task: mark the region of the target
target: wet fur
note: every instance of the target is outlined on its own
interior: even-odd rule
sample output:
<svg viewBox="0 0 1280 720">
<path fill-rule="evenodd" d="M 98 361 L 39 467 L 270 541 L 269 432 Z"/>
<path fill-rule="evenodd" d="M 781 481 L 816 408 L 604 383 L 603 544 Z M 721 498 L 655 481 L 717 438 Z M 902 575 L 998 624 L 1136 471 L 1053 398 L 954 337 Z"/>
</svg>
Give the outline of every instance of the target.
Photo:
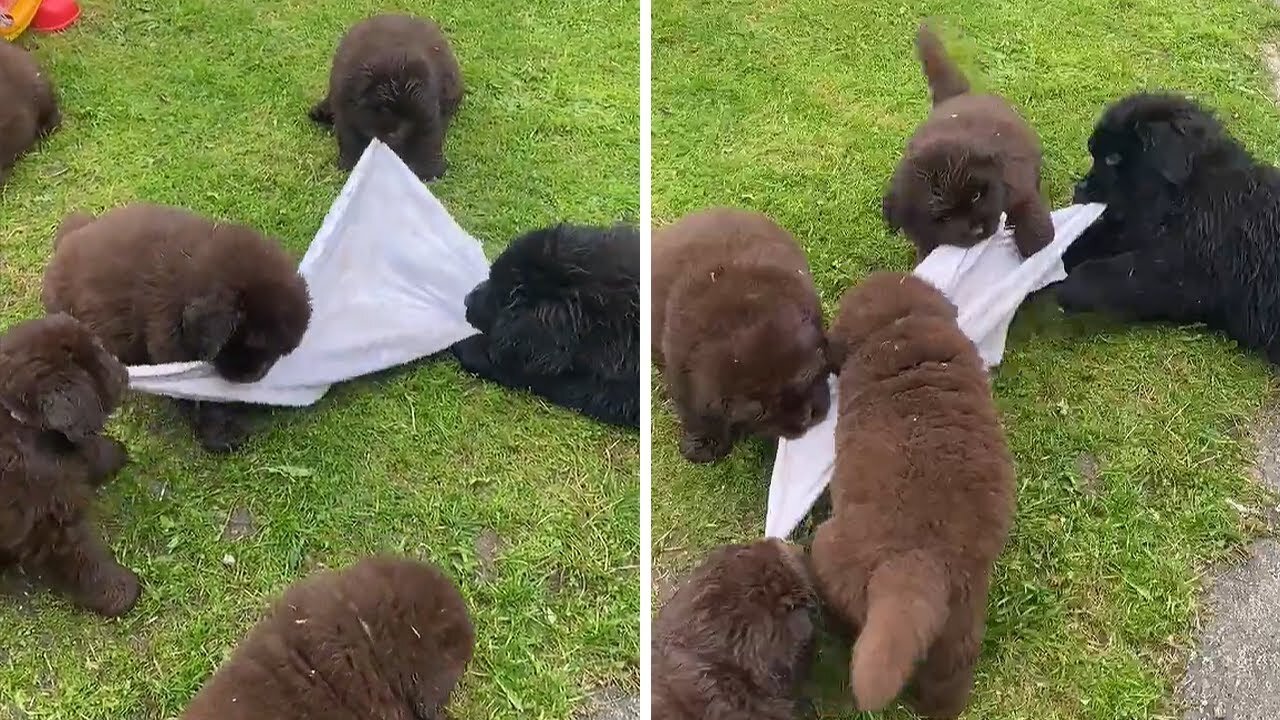
<svg viewBox="0 0 1280 720">
<path fill-rule="evenodd" d="M 60 314 L 14 325 L 0 339 L 0 567 L 15 566 L 44 579 L 78 605 L 108 617 L 124 614 L 134 607 L 140 592 L 137 576 L 116 561 L 92 515 L 93 489 L 111 479 L 128 462 L 124 446 L 103 434 L 104 425 L 123 397 L 128 380 L 124 368 L 85 327 L 69 316 Z"/>
<path fill-rule="evenodd" d="M 639 232 L 633 227 L 599 228 L 561 225 L 531 232 L 516 239 L 493 263 L 489 277 L 466 297 L 467 321 L 482 332 L 455 345 L 452 352 L 467 371 L 511 388 L 531 391 L 554 403 L 606 423 L 639 428 L 639 265 L 640 259 Z"/>
<path fill-rule="evenodd" d="M 1130 321 L 1162 321 L 1183 324 L 1202 323 L 1235 339 L 1244 347 L 1264 353 L 1271 362 L 1280 363 L 1280 257 L 1276 251 L 1280 235 L 1280 170 L 1251 156 L 1208 110 L 1187 99 L 1173 95 L 1137 94 L 1113 104 L 1101 117 L 1089 141 L 1093 165 L 1076 190 L 1076 202 L 1106 202 L 1104 216 L 1075 242 L 1064 258 L 1070 275 L 1055 291 L 1064 310 L 1102 312 Z"/>
<path fill-rule="evenodd" d="M 925 25 L 920 25 L 916 46 L 930 89 L 933 107 L 929 116 L 910 139 L 882 202 L 883 218 L 893 230 L 901 230 L 915 246 L 918 262 L 940 245 L 969 247 L 990 237 L 998 227 L 1001 213 L 1006 213 L 1018 250 L 1027 258 L 1050 243 L 1054 235 L 1049 209 L 1040 195 L 1041 149 L 1036 133 L 1007 101 L 995 95 L 972 93 L 967 80 L 946 53 L 938 37 Z"/>
<path fill-rule="evenodd" d="M 343 570 L 322 572 L 290 586 L 264 619 L 251 629 L 227 660 L 196 695 L 183 715 L 183 720 L 367 720 L 373 718 L 424 720 L 448 717 L 445 707 L 474 652 L 474 632 L 465 603 L 455 584 L 434 567 L 407 558 L 369 557 Z"/>
<path fill-rule="evenodd" d="M 97 219 L 79 212 L 66 217 L 58 232 L 54 254 L 45 271 L 42 299 L 48 312 L 67 312 L 86 324 L 126 366 L 201 360 L 211 362 L 221 376 L 236 383 L 259 380 L 279 359 L 297 347 L 310 321 L 310 303 L 304 279 L 297 273 L 295 261 L 275 242 L 242 225 L 213 221 L 179 209 L 139 203 L 109 212 Z M 248 432 L 245 405 L 178 401 L 181 412 L 193 425 L 202 444 L 211 451 L 227 451 L 241 444 Z"/>
<path fill-rule="evenodd" d="M 836 431 L 836 468 L 830 488 L 832 515 L 818 527 L 811 550 L 812 564 L 826 607 L 857 632 L 851 663 L 852 686 L 859 710 L 880 710 L 911 685 L 909 702 L 919 714 L 933 718 L 954 718 L 966 708 L 983 635 L 991 569 L 1006 540 L 1014 511 L 1015 473 L 983 364 L 974 345 L 957 327 L 955 309 L 940 292 L 912 275 L 876 272 L 842 298 L 839 314 L 830 332 L 831 354 L 840 364 L 839 413 Z"/>
<path fill-rule="evenodd" d="M 692 462 L 710 462 L 727 456 L 739 438 L 752 435 L 768 438 L 796 437 L 825 417 L 830 404 L 822 310 L 804 252 L 789 233 L 761 213 L 726 208 L 712 208 L 688 215 L 654 232 L 652 275 L 652 340 L 654 361 L 663 367 L 664 380 L 682 425 L 681 453 Z"/>
<path fill-rule="evenodd" d="M 353 26 L 341 40 L 332 65 L 328 95 L 311 110 L 310 117 L 318 123 L 333 126 L 339 149 L 338 164 L 341 169 L 351 171 L 373 137 L 385 142 L 424 181 L 442 177 L 447 169 L 444 147 L 446 133 L 465 95 L 460 68 L 442 29 L 434 22 L 406 15 L 390 14 L 372 17 Z"/>
<path fill-rule="evenodd" d="M 652 720 L 791 720 L 805 704 L 798 694 L 812 663 L 820 609 L 801 549 L 771 538 L 748 545 L 732 545 L 715 549 L 663 607 L 653 624 L 652 673 Z"/>
<path fill-rule="evenodd" d="M 18 159 L 42 139 L 54 132 L 60 125 L 62 120 L 54 90 L 50 81 L 31 54 L 12 42 L 0 41 L 0 187 L 4 183 Z"/>
</svg>

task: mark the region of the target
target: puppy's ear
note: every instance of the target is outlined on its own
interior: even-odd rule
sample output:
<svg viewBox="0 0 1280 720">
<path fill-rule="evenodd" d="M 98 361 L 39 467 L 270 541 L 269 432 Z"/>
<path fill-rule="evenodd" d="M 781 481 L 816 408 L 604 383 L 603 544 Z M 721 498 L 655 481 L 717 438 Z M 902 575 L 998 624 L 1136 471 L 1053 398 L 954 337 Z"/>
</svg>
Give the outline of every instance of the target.
<svg viewBox="0 0 1280 720">
<path fill-rule="evenodd" d="M 100 431 L 106 420 L 106 415 L 92 382 L 83 377 L 70 379 L 44 391 L 37 399 L 37 424 L 47 429 L 57 431 L 73 441 L 83 440 Z"/>
<path fill-rule="evenodd" d="M 230 340 L 242 321 L 242 313 L 229 293 L 215 292 L 196 298 L 183 309 L 181 325 L 181 335 L 183 346 L 199 360 L 210 361 L 216 357 Z"/>
<path fill-rule="evenodd" d="M 1189 178 L 1191 171 L 1193 139 L 1188 136 L 1188 131 L 1195 132 L 1197 128 L 1188 128 L 1174 122 L 1156 122 L 1141 126 L 1140 133 L 1144 147 L 1154 168 L 1170 183 L 1180 185 Z"/>
</svg>

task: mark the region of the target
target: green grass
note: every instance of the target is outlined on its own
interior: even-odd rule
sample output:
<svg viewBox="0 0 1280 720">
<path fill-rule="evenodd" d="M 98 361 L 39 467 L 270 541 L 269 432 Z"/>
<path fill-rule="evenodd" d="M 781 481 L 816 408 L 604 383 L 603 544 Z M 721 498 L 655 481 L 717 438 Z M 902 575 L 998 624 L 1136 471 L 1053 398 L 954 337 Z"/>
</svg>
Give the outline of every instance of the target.
<svg viewBox="0 0 1280 720">
<path fill-rule="evenodd" d="M 242 453 L 220 459 L 201 453 L 162 403 L 145 397 L 130 400 L 111 429 L 132 449 L 134 462 L 101 496 L 102 521 L 120 558 L 144 578 L 144 596 L 134 613 L 111 623 L 77 611 L 52 594 L 0 595 L 0 718 L 166 718 L 175 716 L 277 591 L 317 566 L 338 567 L 374 550 L 401 551 L 439 563 L 460 582 L 478 629 L 477 655 L 454 703 L 455 716 L 482 718 L 569 718 L 602 685 L 633 692 L 638 685 L 638 436 L 602 427 L 526 395 L 501 390 L 462 375 L 452 360 L 439 359 L 337 387 L 312 410 L 278 413 L 273 424 Z M 159 201 L 253 224 L 302 253 L 345 179 L 334 167 L 336 143 L 307 120 L 306 111 L 323 91 L 336 39 L 350 23 L 387 7 L 372 0 L 173 0 L 87 0 L 83 20 L 64 36 L 24 36 L 58 84 L 67 117 L 63 130 L 20 165 L 0 199 L 0 326 L 37 314 L 39 280 L 55 224 L 72 208 L 102 210 L 135 200 Z M 638 2 L 605 0 L 482 1 L 459 3 L 405 2 L 400 7 L 439 19 L 453 40 L 470 92 L 448 142 L 449 175 L 431 188 L 492 256 L 520 231 L 564 219 L 585 222 L 637 221 L 638 200 Z M 239 508 L 251 512 L 258 532 L 238 542 L 222 538 L 227 518 Z M 485 541 L 498 536 L 496 558 Z"/>
<path fill-rule="evenodd" d="M 824 0 L 654 0 L 654 216 L 657 223 L 710 204 L 733 204 L 763 211 L 791 230 L 806 247 L 827 307 L 869 270 L 910 268 L 910 247 L 881 226 L 878 199 L 908 135 L 927 112 L 927 93 L 911 47 L 919 19 L 935 15 L 954 31 L 956 51 L 982 85 L 1009 97 L 1040 132 L 1046 155 L 1045 190 L 1055 206 L 1068 204 L 1072 177 L 1088 168 L 1085 140 L 1103 104 L 1141 87 L 1188 90 L 1219 109 L 1226 122 L 1260 157 L 1280 161 L 1280 126 L 1258 47 L 1280 32 L 1280 12 L 1264 0 L 1182 4 L 1145 0 L 947 1 L 886 3 Z M 1251 424 L 1272 390 L 1267 369 L 1226 340 L 1194 328 L 1122 327 L 1099 320 L 1067 319 L 1039 303 L 1017 321 L 994 389 L 1019 467 L 1019 505 L 1012 539 L 996 570 L 985 653 L 969 717 L 990 720 L 1169 717 L 1177 713 L 1173 687 L 1189 651 L 1202 575 L 1209 563 L 1234 556 L 1260 528 L 1231 506 L 1259 507 L 1263 493 L 1248 478 Z M 668 405 L 654 412 L 653 531 L 657 588 L 667 588 L 712 545 L 761 535 L 771 449 L 750 444 L 719 465 L 695 468 L 678 457 L 674 418 Z M 826 684 L 825 714 L 847 715 L 847 696 Z M 826 678 L 843 678 L 846 665 L 832 652 L 818 670 Z M 1100 473 L 1081 471 L 1096 457 Z"/>
</svg>

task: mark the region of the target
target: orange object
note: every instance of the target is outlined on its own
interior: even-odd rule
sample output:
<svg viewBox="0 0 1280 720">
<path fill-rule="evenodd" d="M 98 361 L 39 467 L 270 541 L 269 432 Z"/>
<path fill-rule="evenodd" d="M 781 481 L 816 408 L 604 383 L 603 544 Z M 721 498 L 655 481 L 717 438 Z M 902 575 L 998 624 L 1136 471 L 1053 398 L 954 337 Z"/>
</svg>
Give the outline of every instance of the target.
<svg viewBox="0 0 1280 720">
<path fill-rule="evenodd" d="M 7 41 L 13 41 L 26 30 L 34 18 L 41 4 L 41 0 L 0 0 L 0 37 Z"/>
<path fill-rule="evenodd" d="M 74 23 L 80 15 L 80 7 L 75 0 L 42 0 L 30 24 L 31 29 L 39 32 L 52 33 L 60 32 Z"/>
</svg>

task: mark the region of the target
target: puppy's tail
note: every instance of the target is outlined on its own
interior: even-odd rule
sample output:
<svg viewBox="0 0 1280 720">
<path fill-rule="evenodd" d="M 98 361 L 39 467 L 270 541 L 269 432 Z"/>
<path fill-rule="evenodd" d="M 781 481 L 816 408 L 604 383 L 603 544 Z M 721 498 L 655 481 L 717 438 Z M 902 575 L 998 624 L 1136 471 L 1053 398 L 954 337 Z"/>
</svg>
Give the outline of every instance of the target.
<svg viewBox="0 0 1280 720">
<path fill-rule="evenodd" d="M 853 649 L 851 662 L 852 686 L 859 711 L 880 711 L 897 697 L 941 631 L 948 615 L 949 582 L 945 566 L 939 559 L 923 551 L 915 550 L 891 558 L 873 571 L 868 581 L 867 596 L 868 605 L 866 621 Z"/>
<path fill-rule="evenodd" d="M 69 234 L 92 223 L 95 219 L 93 215 L 83 211 L 76 211 L 67 215 L 60 224 L 56 231 L 53 243 L 55 251 L 63 239 Z"/>
<path fill-rule="evenodd" d="M 928 83 L 933 106 L 955 96 L 968 93 L 971 87 L 967 78 L 947 53 L 940 39 L 927 23 L 922 23 L 919 27 L 916 39 L 917 50 L 924 74 Z"/>
</svg>

